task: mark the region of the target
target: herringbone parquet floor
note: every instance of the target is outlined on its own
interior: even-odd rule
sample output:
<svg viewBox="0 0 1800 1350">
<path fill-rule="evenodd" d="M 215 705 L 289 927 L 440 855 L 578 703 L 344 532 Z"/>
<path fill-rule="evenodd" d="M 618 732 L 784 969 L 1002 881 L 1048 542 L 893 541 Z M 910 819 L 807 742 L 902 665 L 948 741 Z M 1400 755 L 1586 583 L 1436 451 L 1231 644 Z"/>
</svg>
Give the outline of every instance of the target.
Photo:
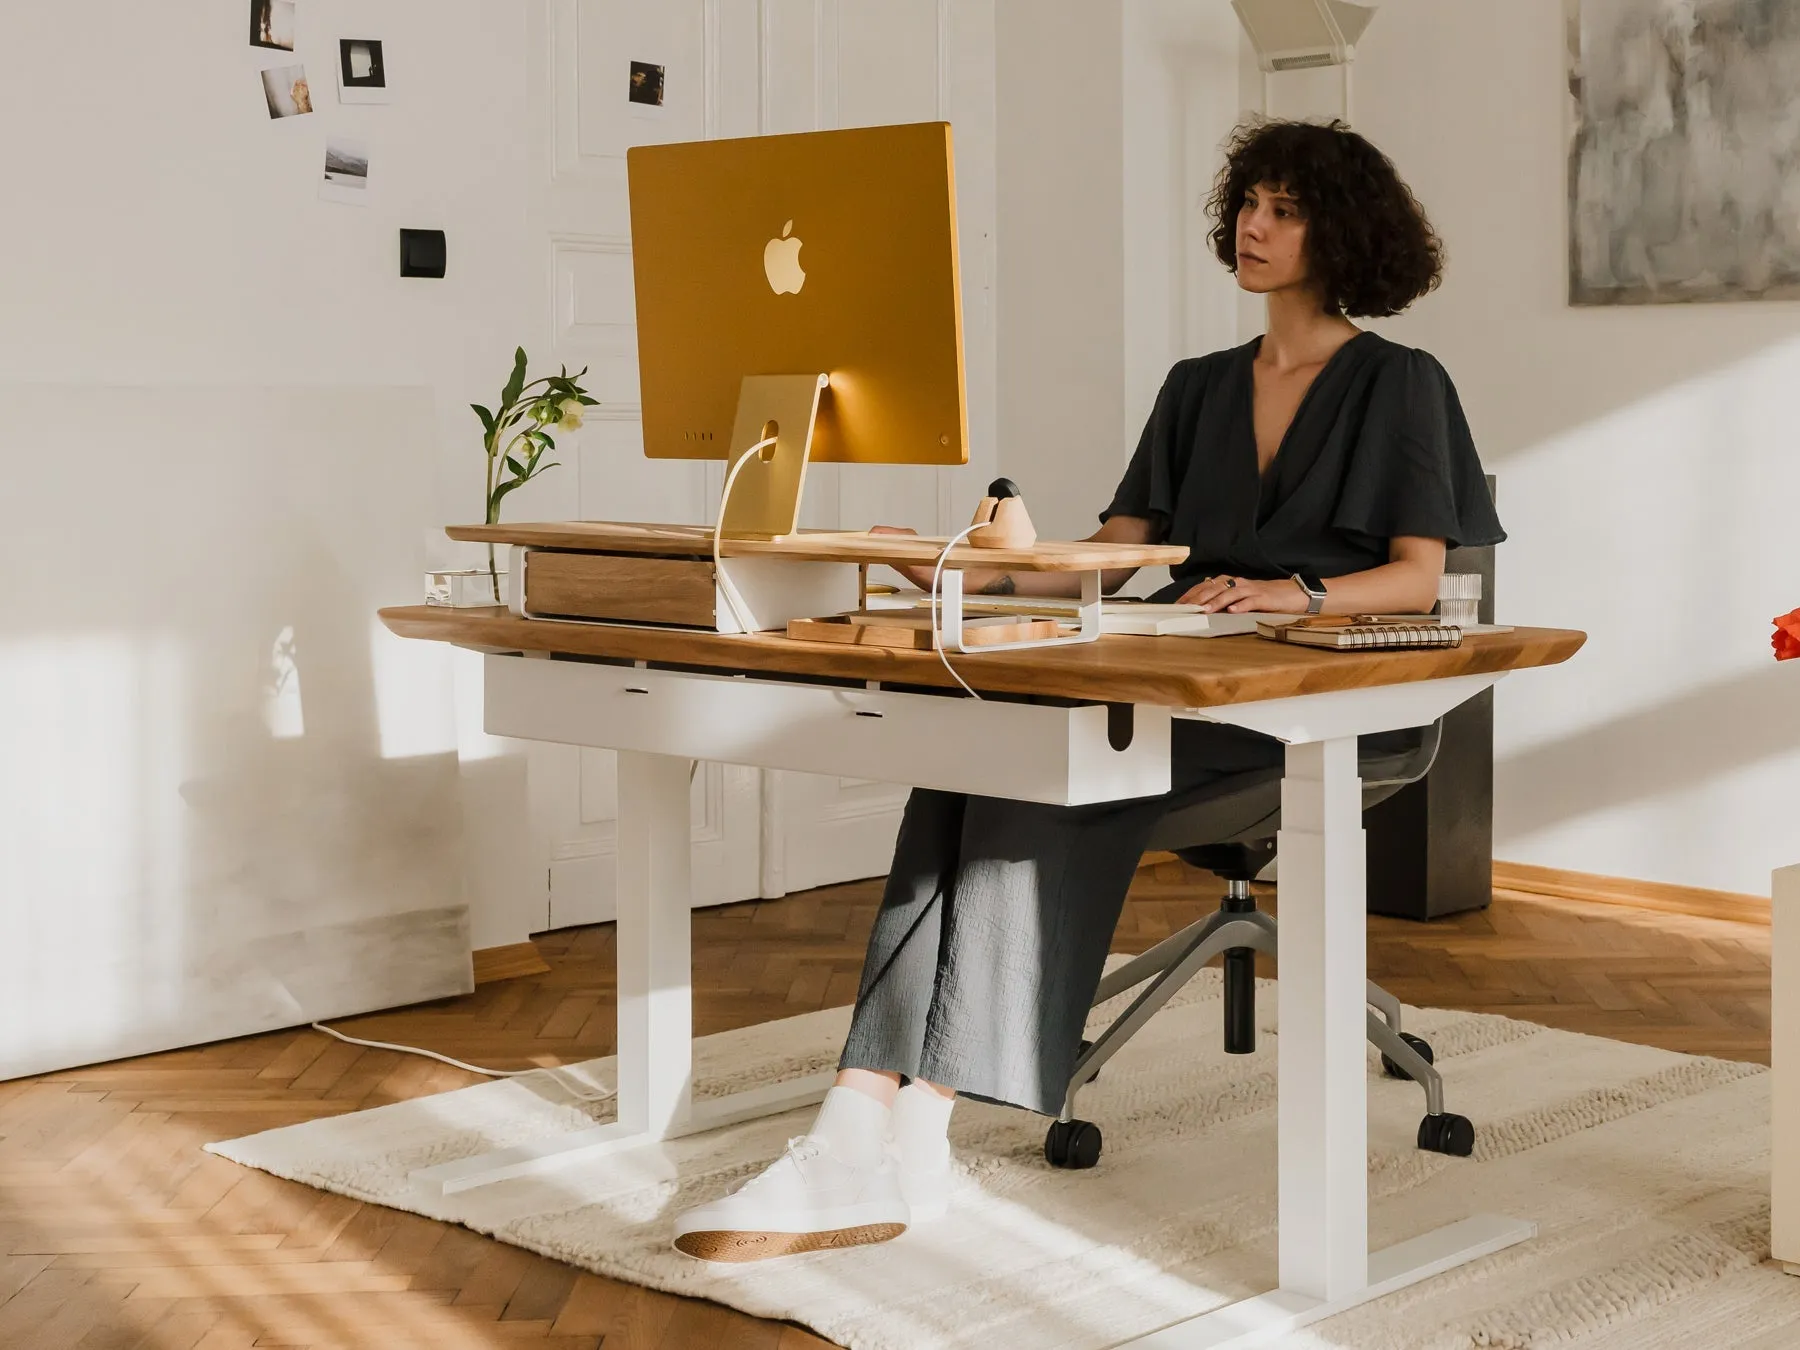
<svg viewBox="0 0 1800 1350">
<path fill-rule="evenodd" d="M 357 1350 L 515 1346 L 564 1350 L 796 1350 L 827 1345 L 809 1332 L 588 1275 L 446 1225 L 323 1194 L 200 1153 L 200 1143 L 464 1085 L 469 1076 L 420 1059 L 357 1048 L 300 1030 L 0 1084 L 0 1346 L 8 1350 L 235 1350 L 246 1346 Z M 1371 922 L 1370 971 L 1404 1000 L 1496 1012 L 1680 1050 L 1768 1061 L 1768 928 L 1502 893 L 1491 910 L 1425 926 L 1382 920 Z M 852 1001 L 879 885 L 862 883 L 696 914 L 696 1032 L 701 1033 Z M 506 1068 L 577 1060 L 610 1052 L 614 993 L 610 926 L 545 935 L 550 974 L 489 984 L 467 998 L 356 1020 L 347 1029 Z M 1137 951 L 1213 908 L 1218 888 L 1173 861 L 1141 870 L 1116 945 Z"/>
</svg>

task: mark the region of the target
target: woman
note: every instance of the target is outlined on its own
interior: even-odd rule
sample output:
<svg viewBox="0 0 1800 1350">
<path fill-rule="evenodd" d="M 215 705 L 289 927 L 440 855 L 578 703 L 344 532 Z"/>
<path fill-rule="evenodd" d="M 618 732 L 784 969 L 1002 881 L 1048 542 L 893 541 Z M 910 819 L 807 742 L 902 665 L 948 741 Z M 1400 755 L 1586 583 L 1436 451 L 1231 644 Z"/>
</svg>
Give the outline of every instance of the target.
<svg viewBox="0 0 1800 1350">
<path fill-rule="evenodd" d="M 1213 248 L 1243 289 L 1266 297 L 1267 333 L 1242 347 L 1178 363 L 1166 380 L 1137 449 L 1093 540 L 1185 544 L 1191 553 L 1162 594 L 1214 611 L 1427 612 L 1434 604 L 1447 546 L 1496 544 L 1503 537 L 1454 388 L 1434 358 L 1355 327 L 1352 317 L 1396 315 L 1439 283 L 1443 250 L 1419 205 L 1382 152 L 1341 124 L 1265 122 L 1238 129 L 1209 201 Z M 807 1136 L 740 1191 L 680 1216 L 676 1247 L 709 1260 L 741 1260 L 883 1240 L 944 1209 L 951 1171 L 946 1129 L 956 1093 L 1058 1114 L 1111 936 L 1144 843 L 1161 816 L 1226 775 L 1283 761 L 1275 740 L 1224 725 L 1176 722 L 1170 795 L 1073 809 L 920 790 L 909 799 L 838 1077 Z M 992 594 L 1072 594 L 1066 574 L 965 572 L 965 585 Z"/>
</svg>

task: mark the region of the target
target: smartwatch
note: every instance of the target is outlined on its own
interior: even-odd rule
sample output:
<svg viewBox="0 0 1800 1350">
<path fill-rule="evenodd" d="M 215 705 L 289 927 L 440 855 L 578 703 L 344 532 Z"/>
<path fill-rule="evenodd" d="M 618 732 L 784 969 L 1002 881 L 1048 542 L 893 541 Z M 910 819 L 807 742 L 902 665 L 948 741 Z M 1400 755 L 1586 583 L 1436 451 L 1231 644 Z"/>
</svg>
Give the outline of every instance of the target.
<svg viewBox="0 0 1800 1350">
<path fill-rule="evenodd" d="M 1326 591 L 1323 583 L 1318 577 L 1296 571 L 1291 578 L 1305 593 L 1308 603 L 1306 612 L 1310 615 L 1320 614 L 1326 597 Z"/>
</svg>

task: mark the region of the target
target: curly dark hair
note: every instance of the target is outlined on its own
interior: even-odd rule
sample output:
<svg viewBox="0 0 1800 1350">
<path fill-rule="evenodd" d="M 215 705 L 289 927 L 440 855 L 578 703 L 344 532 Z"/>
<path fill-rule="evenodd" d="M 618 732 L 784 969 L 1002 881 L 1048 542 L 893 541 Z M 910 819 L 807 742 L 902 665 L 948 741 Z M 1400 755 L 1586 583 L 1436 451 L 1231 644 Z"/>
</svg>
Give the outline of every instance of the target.
<svg viewBox="0 0 1800 1350">
<path fill-rule="evenodd" d="M 1226 161 L 1216 179 L 1205 211 L 1214 225 L 1209 237 L 1219 259 L 1236 273 L 1235 221 L 1248 191 L 1263 183 L 1278 184 L 1296 199 L 1306 224 L 1306 247 L 1311 276 L 1327 310 L 1355 317 L 1396 315 L 1439 285 L 1445 249 L 1415 197 L 1385 154 L 1342 122 L 1258 120 L 1237 127 L 1226 148 Z"/>
</svg>

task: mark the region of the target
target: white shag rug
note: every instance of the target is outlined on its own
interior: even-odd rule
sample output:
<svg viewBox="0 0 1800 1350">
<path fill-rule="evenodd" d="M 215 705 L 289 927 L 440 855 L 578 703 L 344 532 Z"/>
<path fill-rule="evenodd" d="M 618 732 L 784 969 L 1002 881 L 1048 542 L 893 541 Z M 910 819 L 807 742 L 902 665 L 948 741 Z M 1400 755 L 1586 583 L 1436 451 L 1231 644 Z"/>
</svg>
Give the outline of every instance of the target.
<svg viewBox="0 0 1800 1350">
<path fill-rule="evenodd" d="M 410 1189 L 410 1170 L 586 1126 L 611 1114 L 609 1104 L 581 1107 L 539 1078 L 501 1081 L 210 1145 L 212 1153 L 333 1192 L 453 1222 L 594 1272 L 803 1324 L 853 1350 L 1098 1350 L 1268 1288 L 1275 1282 L 1275 1035 L 1264 1034 L 1253 1057 L 1222 1054 L 1218 975 L 1209 970 L 1112 1061 L 1082 1099 L 1082 1114 L 1104 1129 L 1102 1165 L 1089 1172 L 1054 1171 L 1041 1158 L 1045 1121 L 1021 1111 L 961 1102 L 951 1124 L 959 1178 L 949 1215 L 886 1244 L 739 1266 L 710 1266 L 674 1252 L 667 1236 L 672 1215 L 736 1186 L 806 1128 L 812 1108 L 440 1199 Z M 1760 1066 L 1679 1055 L 1478 1014 L 1409 1010 L 1408 1028 L 1429 1038 L 1445 1071 L 1448 1106 L 1477 1122 L 1477 1154 L 1466 1161 L 1418 1151 L 1413 1144 L 1424 1096 L 1413 1084 L 1384 1079 L 1370 1055 L 1370 1227 L 1376 1249 L 1480 1211 L 1536 1220 L 1538 1238 L 1336 1317 L 1287 1339 L 1285 1345 L 1383 1350 L 1572 1346 L 1604 1350 L 1765 1350 L 1800 1346 L 1800 1282 L 1768 1263 L 1769 1086 Z M 834 1065 L 850 1012 L 838 1008 L 706 1038 L 696 1044 L 697 1091 L 705 1097 Z M 1274 1030 L 1274 988 L 1258 1003 L 1265 1032 Z M 611 1061 L 597 1060 L 583 1071 L 610 1083 Z"/>
</svg>

